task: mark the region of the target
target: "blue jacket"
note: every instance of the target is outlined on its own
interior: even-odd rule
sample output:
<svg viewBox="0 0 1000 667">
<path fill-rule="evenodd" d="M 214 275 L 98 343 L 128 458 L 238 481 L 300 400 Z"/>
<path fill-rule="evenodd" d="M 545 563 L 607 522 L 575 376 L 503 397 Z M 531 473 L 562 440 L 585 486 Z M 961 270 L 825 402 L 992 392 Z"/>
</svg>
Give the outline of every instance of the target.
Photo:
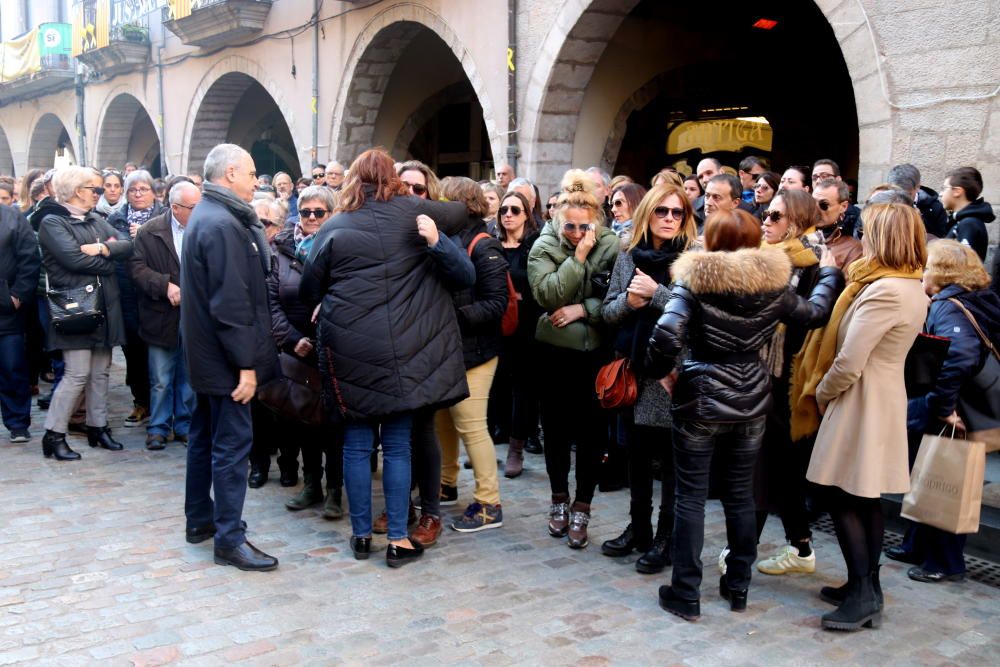
<svg viewBox="0 0 1000 667">
<path fill-rule="evenodd" d="M 948 416 L 955 410 L 959 394 L 963 384 L 976 374 L 982 366 L 984 349 L 977 333 L 960 308 L 947 299 L 959 297 L 974 314 L 981 327 L 988 332 L 995 322 L 986 320 L 990 311 L 996 313 L 999 302 L 995 293 L 985 290 L 970 292 L 959 286 L 951 284 L 932 297 L 925 328 L 928 334 L 949 338 L 951 342 L 947 357 L 939 375 L 936 387 L 928 395 L 908 400 L 907 430 L 920 431 L 933 430 L 936 421 Z M 981 307 L 977 307 L 979 301 L 987 301 Z"/>
</svg>

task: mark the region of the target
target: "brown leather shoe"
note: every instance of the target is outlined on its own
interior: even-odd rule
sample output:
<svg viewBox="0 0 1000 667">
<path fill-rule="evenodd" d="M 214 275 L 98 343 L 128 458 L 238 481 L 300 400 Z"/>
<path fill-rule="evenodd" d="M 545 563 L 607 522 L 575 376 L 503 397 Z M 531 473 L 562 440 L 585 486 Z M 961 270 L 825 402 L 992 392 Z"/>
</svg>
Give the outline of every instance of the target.
<svg viewBox="0 0 1000 667">
<path fill-rule="evenodd" d="M 372 532 L 378 534 L 388 534 L 388 520 L 387 511 L 384 509 L 380 515 L 374 520 Z M 409 506 L 408 520 L 407 521 L 408 525 L 412 525 L 417 522 L 416 509 L 411 499 Z"/>
<path fill-rule="evenodd" d="M 579 549 L 585 548 L 588 544 L 587 526 L 590 519 L 590 504 L 586 504 L 578 502 L 574 502 L 570 510 L 568 530 L 568 545 L 570 548 Z"/>
<path fill-rule="evenodd" d="M 549 517 L 548 530 L 550 535 L 557 538 L 566 536 L 569 524 L 569 498 L 568 494 L 553 494 Z"/>
<path fill-rule="evenodd" d="M 510 438 L 509 442 L 507 455 L 505 463 L 504 472 L 505 477 L 512 479 L 520 476 L 523 471 L 523 464 L 525 441 L 521 439 Z"/>
<path fill-rule="evenodd" d="M 421 516 L 416 529 L 412 532 L 411 537 L 425 547 L 429 547 L 435 544 L 443 530 L 440 518 L 425 514 Z"/>
</svg>

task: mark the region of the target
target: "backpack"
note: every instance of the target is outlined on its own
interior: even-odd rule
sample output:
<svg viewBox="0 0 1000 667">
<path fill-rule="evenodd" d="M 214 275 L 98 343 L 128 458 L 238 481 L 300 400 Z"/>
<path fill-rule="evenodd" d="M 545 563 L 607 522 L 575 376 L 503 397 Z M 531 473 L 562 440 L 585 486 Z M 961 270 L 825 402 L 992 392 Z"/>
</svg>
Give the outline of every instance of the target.
<svg viewBox="0 0 1000 667">
<path fill-rule="evenodd" d="M 517 329 L 518 323 L 518 302 L 520 297 L 515 288 L 509 270 L 506 270 L 506 277 L 508 300 L 506 309 L 502 316 L 501 327 L 503 336 L 510 336 L 514 334 Z M 475 247 L 479 241 L 485 238 L 493 238 L 489 233 L 480 233 L 473 238 L 467 249 L 468 254 L 471 259 Z"/>
</svg>

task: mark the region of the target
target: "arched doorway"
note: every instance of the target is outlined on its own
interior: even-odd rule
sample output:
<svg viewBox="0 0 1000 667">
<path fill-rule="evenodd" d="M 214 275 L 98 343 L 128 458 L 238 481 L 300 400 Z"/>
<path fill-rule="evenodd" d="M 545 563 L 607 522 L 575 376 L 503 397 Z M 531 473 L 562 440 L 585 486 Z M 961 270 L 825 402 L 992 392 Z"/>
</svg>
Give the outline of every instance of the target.
<svg viewBox="0 0 1000 667">
<path fill-rule="evenodd" d="M 98 136 L 96 167 L 103 169 L 107 167 L 121 169 L 128 161 L 144 167 L 155 177 L 161 176 L 160 159 L 160 141 L 155 127 L 149 115 L 138 99 L 127 93 L 116 95 L 107 107 L 100 125 Z"/>
<path fill-rule="evenodd" d="M 37 121 L 31 135 L 28 152 L 27 167 L 47 169 L 77 163 L 75 151 L 73 147 L 72 140 L 63 122 L 55 115 L 51 113 L 45 113 Z"/>
<path fill-rule="evenodd" d="M 187 164 L 189 172 L 201 172 L 207 153 L 219 143 L 234 143 L 248 150 L 253 156 L 258 174 L 272 174 L 283 170 L 296 179 L 301 173 L 291 132 L 281 110 L 266 89 L 252 77 L 239 72 L 230 72 L 217 79 L 204 96 L 199 107 L 191 130 Z"/>
<path fill-rule="evenodd" d="M 405 18 L 395 19 L 397 7 L 387 11 L 358 38 L 348 64 L 349 77 L 338 98 L 331 132 L 332 156 L 347 164 L 361 152 L 373 146 L 386 146 L 397 160 L 418 159 L 426 163 L 440 175 L 462 175 L 477 179 L 488 177 L 492 169 L 495 151 L 499 149 L 499 136 L 472 60 L 447 25 L 411 11 Z M 422 19 L 436 26 L 432 30 Z"/>
<path fill-rule="evenodd" d="M 6 133 L 3 128 L 0 128 L 0 175 L 16 176 L 13 156 Z"/>
<path fill-rule="evenodd" d="M 852 79 L 830 22 L 815 2 L 782 3 L 771 6 L 727 0 L 710 3 L 665 3 L 654 0 L 596 1 L 566 4 L 549 32 L 526 89 L 520 141 L 526 169 L 546 188 L 555 187 L 566 167 L 598 165 L 646 182 L 661 167 L 680 162 L 690 172 L 702 155 L 714 155 L 733 168 L 745 154 L 769 155 L 777 166 L 809 162 L 827 156 L 840 162 L 845 175 L 856 175 L 861 164 L 858 116 Z M 676 130 L 684 132 L 684 141 L 677 141 Z"/>
</svg>

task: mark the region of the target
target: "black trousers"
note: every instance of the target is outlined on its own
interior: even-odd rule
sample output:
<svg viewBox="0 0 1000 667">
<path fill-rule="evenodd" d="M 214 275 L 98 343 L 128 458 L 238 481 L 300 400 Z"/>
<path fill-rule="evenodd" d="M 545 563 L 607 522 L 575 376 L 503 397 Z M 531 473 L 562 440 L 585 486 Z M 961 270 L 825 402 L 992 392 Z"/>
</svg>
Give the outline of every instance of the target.
<svg viewBox="0 0 1000 667">
<path fill-rule="evenodd" d="M 126 361 L 126 383 L 132 394 L 135 405 L 143 407 L 148 411 L 150 407 L 150 385 L 148 351 L 148 346 L 139 335 L 138 330 L 126 329 L 126 345 L 122 347 Z"/>
<path fill-rule="evenodd" d="M 411 478 L 418 489 L 421 501 L 421 514 L 440 517 L 441 464 L 442 460 L 440 445 L 436 435 L 435 422 L 435 411 L 427 408 L 415 411 L 412 416 L 411 437 Z"/>
<path fill-rule="evenodd" d="M 228 396 L 215 396 L 198 394 L 190 431 L 187 452 L 185 511 L 187 528 L 202 528 L 215 524 L 215 544 L 217 548 L 232 549 L 245 542 L 245 532 L 242 526 L 242 513 L 247 489 L 248 461 L 253 436 L 250 406 L 235 402 Z"/>
<path fill-rule="evenodd" d="M 297 469 L 297 453 L 301 448 L 304 474 L 320 484 L 325 475 L 326 488 L 331 491 L 339 490 L 344 484 L 343 458 L 344 430 L 342 426 L 315 426 L 278 419 L 281 434 L 279 448 L 278 464 L 281 471 L 291 471 Z"/>
<path fill-rule="evenodd" d="M 533 339 L 512 336 L 504 338 L 496 372 L 491 388 L 488 406 L 488 424 L 492 434 L 495 429 L 508 434 L 513 438 L 524 440 L 538 434 L 539 402 L 537 373 L 538 369 L 538 345 Z"/>
<path fill-rule="evenodd" d="M 600 461 L 607 447 L 608 429 L 605 414 L 598 402 L 594 388 L 597 372 L 606 359 L 601 352 L 584 352 L 539 343 L 539 356 L 546 360 L 544 371 L 536 375 L 536 381 L 540 386 L 542 426 L 545 434 L 545 460 L 552 494 L 569 494 L 568 478 L 571 465 L 571 443 L 576 445 L 575 473 L 576 477 L 576 501 L 587 504 L 591 503 L 597 483 Z"/>
<path fill-rule="evenodd" d="M 262 405 L 257 399 L 253 399 L 250 404 L 252 419 L 253 445 L 249 456 L 252 466 L 266 473 L 270 470 L 271 456 L 279 442 L 288 442 L 289 446 L 296 444 L 289 438 L 282 438 L 279 430 L 278 419 L 274 412 Z M 297 460 L 298 448 L 291 457 L 295 462 L 293 470 L 297 470 L 298 464 Z M 282 460 L 279 456 L 279 465 L 285 470 L 282 464 L 289 464 L 288 460 Z"/>
<path fill-rule="evenodd" d="M 623 416 L 623 423 L 628 455 L 628 469 L 630 496 L 630 516 L 634 526 L 649 526 L 653 508 L 653 460 L 660 460 L 662 476 L 660 505 L 656 528 L 657 532 L 670 537 L 674 528 L 675 480 L 671 429 L 636 425 L 630 408 Z"/>
</svg>

